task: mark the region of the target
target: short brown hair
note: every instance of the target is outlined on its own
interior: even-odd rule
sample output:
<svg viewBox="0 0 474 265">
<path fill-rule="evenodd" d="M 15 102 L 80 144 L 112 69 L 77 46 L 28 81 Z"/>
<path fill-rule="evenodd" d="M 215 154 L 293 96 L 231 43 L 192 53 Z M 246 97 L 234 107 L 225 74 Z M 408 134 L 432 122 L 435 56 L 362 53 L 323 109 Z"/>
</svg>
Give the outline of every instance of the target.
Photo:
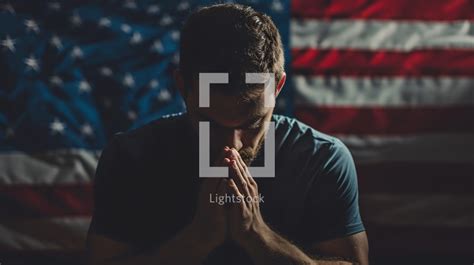
<svg viewBox="0 0 474 265">
<path fill-rule="evenodd" d="M 191 14 L 185 23 L 181 31 L 180 50 L 180 71 L 183 75 L 186 86 L 190 85 L 192 80 L 201 72 L 229 72 L 229 81 L 234 88 L 249 88 L 253 86 L 245 84 L 245 72 L 275 73 L 275 83 L 279 82 L 284 70 L 284 55 L 281 37 L 277 28 L 269 16 L 256 11 L 251 7 L 238 4 L 217 4 L 201 8 Z"/>
</svg>

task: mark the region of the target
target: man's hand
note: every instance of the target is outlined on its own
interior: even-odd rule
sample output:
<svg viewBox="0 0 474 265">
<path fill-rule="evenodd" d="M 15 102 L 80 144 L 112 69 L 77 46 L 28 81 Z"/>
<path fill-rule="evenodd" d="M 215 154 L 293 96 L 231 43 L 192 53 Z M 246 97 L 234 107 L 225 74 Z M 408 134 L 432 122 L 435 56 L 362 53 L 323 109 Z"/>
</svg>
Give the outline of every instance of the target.
<svg viewBox="0 0 474 265">
<path fill-rule="evenodd" d="M 239 154 L 236 150 L 227 148 L 226 157 L 229 159 L 227 163 L 229 167 L 230 177 L 227 187 L 228 191 L 235 196 L 238 196 L 241 200 L 236 203 L 231 203 L 229 207 L 229 232 L 232 239 L 241 245 L 246 244 L 246 241 L 254 235 L 263 233 L 269 230 L 268 226 L 265 223 L 261 214 L 259 204 L 259 198 L 258 185 L 252 177 L 246 165 Z"/>
<path fill-rule="evenodd" d="M 219 195 L 224 195 L 226 191 L 227 181 L 225 178 L 203 178 L 201 181 L 195 216 L 190 226 L 201 238 L 200 238 L 211 250 L 223 243 L 226 237 L 227 229 L 227 216 L 225 206 L 210 202 L 210 196 Z M 227 160 L 223 159 L 224 151 L 218 159 L 217 164 L 220 165 L 225 165 Z"/>
</svg>

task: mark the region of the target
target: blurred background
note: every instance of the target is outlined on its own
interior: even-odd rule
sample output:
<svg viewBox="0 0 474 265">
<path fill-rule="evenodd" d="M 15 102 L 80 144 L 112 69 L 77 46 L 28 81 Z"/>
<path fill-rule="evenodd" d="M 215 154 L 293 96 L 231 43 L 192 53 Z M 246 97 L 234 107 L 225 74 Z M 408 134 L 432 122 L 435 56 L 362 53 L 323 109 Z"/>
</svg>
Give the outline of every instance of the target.
<svg viewBox="0 0 474 265">
<path fill-rule="evenodd" d="M 320 131 L 340 137 L 350 149 L 356 162 L 359 178 L 361 212 L 369 238 L 372 264 L 473 264 L 474 255 L 474 0 L 249 0 L 240 1 L 270 15 L 280 29 L 286 51 L 286 71 L 290 75 L 283 93 L 278 100 L 278 113 L 296 117 Z M 61 1 L 0 1 L 0 264 L 79 264 L 93 204 L 91 182 L 101 150 L 114 133 L 139 126 L 164 115 L 185 110 L 172 79 L 172 73 L 178 62 L 179 29 L 188 13 L 198 6 L 215 3 L 211 1 L 153 1 L 149 0 Z"/>
</svg>

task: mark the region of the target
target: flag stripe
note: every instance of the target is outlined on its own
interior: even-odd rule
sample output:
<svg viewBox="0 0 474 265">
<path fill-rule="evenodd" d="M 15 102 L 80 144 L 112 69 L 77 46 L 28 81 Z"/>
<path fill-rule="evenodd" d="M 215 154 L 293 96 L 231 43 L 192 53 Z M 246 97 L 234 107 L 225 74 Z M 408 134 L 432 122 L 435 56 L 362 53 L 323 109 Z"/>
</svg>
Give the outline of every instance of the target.
<svg viewBox="0 0 474 265">
<path fill-rule="evenodd" d="M 301 20 L 293 19 L 290 23 L 292 33 L 290 37 L 290 42 L 291 48 L 303 49 L 307 48 L 318 49 L 347 49 L 380 50 L 409 51 L 416 49 L 437 48 L 447 48 L 452 49 L 457 48 L 470 49 L 474 48 L 474 22 L 467 21 L 445 22 L 396 21 L 398 22 L 374 20 L 337 20 L 333 21 L 321 20 Z"/>
<path fill-rule="evenodd" d="M 100 152 L 82 149 L 64 149 L 37 153 L 10 152 L 0 153 L 0 185 L 28 184 L 37 185 L 68 184 L 89 183 L 94 175 Z"/>
<path fill-rule="evenodd" d="M 437 78 L 424 77 L 418 78 L 361 77 L 357 78 L 353 77 L 341 77 L 331 76 L 329 77 L 317 76 L 310 77 L 302 75 L 295 75 L 292 79 L 296 92 L 295 95 L 296 104 L 310 106 L 335 106 L 374 107 L 378 106 L 383 107 L 396 107 L 461 106 L 474 105 L 474 78 L 451 78 L 447 77 Z"/>
<path fill-rule="evenodd" d="M 372 163 L 406 161 L 417 162 L 445 162 L 474 163 L 474 134 L 468 134 L 455 133 L 451 134 L 426 134 L 382 136 L 372 135 L 337 135 L 349 148 L 357 164 L 362 165 Z"/>
<path fill-rule="evenodd" d="M 326 0 L 314 0 L 310 1 L 302 0 L 291 0 L 291 12 L 293 17 L 327 19 L 351 18 L 364 19 L 379 19 L 402 20 L 436 20 L 443 21 L 467 19 L 474 20 L 474 2 L 470 0 L 430 0 L 428 4 L 425 0 L 376 0 L 372 1 L 362 0 L 353 1 L 339 0 L 328 1 Z"/>
<path fill-rule="evenodd" d="M 295 109 L 295 116 L 303 122 L 316 129 L 328 134 L 368 134 L 391 135 L 403 134 L 452 132 L 461 133 L 470 133 L 474 132 L 474 124 L 471 119 L 474 117 L 474 107 L 447 107 L 443 108 L 433 107 L 419 107 L 415 108 L 405 107 L 396 108 L 374 107 L 354 107 L 310 106 L 297 106 Z"/>
<path fill-rule="evenodd" d="M 411 77 L 428 76 L 474 76 L 474 50 L 449 50 L 441 49 L 419 50 L 408 52 L 386 50 L 380 51 L 345 49 L 313 49 L 292 49 L 292 69 L 295 74 L 314 75 L 333 75 L 356 76 L 407 76 Z"/>
<path fill-rule="evenodd" d="M 398 226 L 413 226 L 417 225 L 421 226 L 468 227 L 474 228 L 474 224 L 471 219 L 465 212 L 474 212 L 474 197 L 467 194 L 458 195 L 448 194 L 397 194 L 397 195 L 382 193 L 376 193 L 372 194 L 364 194 L 360 196 L 361 203 L 366 207 L 364 212 L 368 215 L 366 222 Z"/>
<path fill-rule="evenodd" d="M 39 217 L 62 216 L 88 216 L 92 214 L 93 202 L 93 191 L 92 184 L 65 185 L 42 186 L 22 185 L 16 185 L 0 186 L 0 216 L 7 217 L 15 216 L 18 217 Z"/>
<path fill-rule="evenodd" d="M 392 194 L 397 194 L 416 193 L 425 195 L 442 193 L 451 194 L 471 194 L 474 190 L 472 175 L 474 171 L 474 164 L 471 160 L 471 163 L 451 162 L 384 162 L 362 165 L 358 164 L 357 168 L 359 187 L 361 194 L 379 193 Z"/>
<path fill-rule="evenodd" d="M 29 251 L 33 250 L 44 251 L 52 251 L 56 250 L 71 251 L 83 249 L 86 236 L 90 222 L 90 217 L 70 217 L 48 218 L 22 218 L 10 217 L 1 221 L 0 222 L 0 248 L 3 251 Z"/>
</svg>

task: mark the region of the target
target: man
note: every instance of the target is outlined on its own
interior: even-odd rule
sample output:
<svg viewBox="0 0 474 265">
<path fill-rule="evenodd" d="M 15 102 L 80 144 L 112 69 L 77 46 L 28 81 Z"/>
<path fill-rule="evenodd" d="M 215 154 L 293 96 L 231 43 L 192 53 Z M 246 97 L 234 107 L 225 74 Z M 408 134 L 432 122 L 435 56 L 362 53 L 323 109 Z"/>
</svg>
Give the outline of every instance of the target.
<svg viewBox="0 0 474 265">
<path fill-rule="evenodd" d="M 339 140 L 319 132 L 293 119 L 273 114 L 273 105 L 285 82 L 283 51 L 279 32 L 269 17 L 244 6 L 233 4 L 220 4 L 200 9 L 190 16 L 182 29 L 180 53 L 180 68 L 176 75 L 176 80 L 187 106 L 187 113 L 164 118 L 137 129 L 115 137 L 103 152 L 97 169 L 95 181 L 95 208 L 87 242 L 89 264 L 272 264 L 345 264 L 344 259 L 368 265 L 368 244 L 359 213 L 356 172 L 350 153 Z M 213 166 L 228 167 L 229 178 L 200 178 L 199 173 L 199 121 L 210 121 L 210 157 Z M 275 178 L 253 178 L 248 167 L 263 166 L 265 154 L 263 146 L 269 129 L 268 122 L 275 122 Z M 229 73 L 229 84 L 213 84 L 210 89 L 209 107 L 199 107 L 199 73 L 217 73 Z M 274 73 L 275 87 L 262 84 L 245 84 L 245 73 Z"/>
</svg>

